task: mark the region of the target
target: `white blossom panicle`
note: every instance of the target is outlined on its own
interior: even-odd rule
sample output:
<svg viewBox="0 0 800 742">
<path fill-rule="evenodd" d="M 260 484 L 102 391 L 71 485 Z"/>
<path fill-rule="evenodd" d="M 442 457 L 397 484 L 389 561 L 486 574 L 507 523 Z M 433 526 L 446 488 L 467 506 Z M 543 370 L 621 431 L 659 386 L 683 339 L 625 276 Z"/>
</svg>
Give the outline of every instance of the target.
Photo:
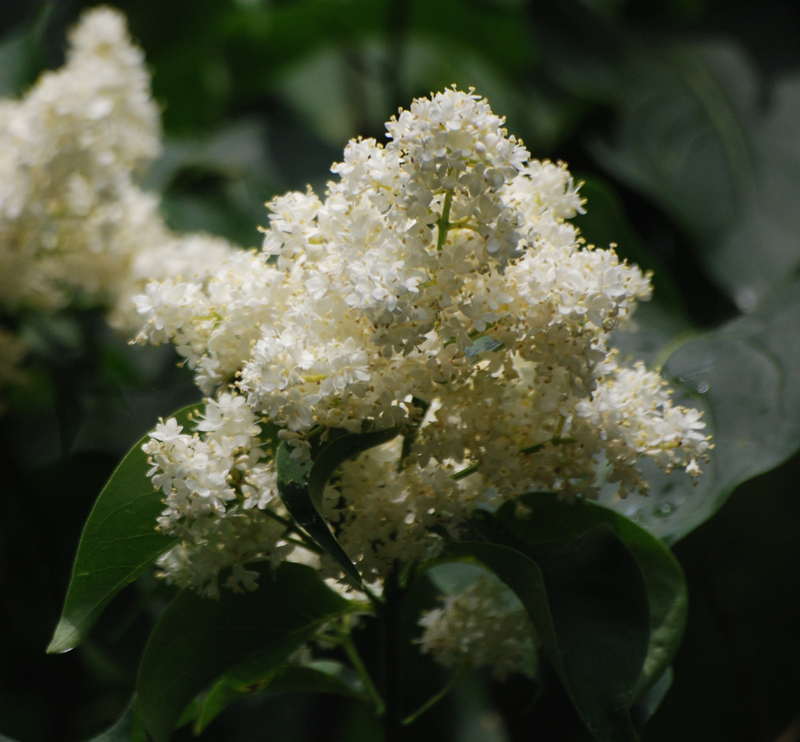
<svg viewBox="0 0 800 742">
<path fill-rule="evenodd" d="M 161 130 L 158 109 L 150 94 L 150 79 L 142 51 L 131 42 L 122 13 L 103 6 L 85 13 L 70 34 L 66 62 L 59 70 L 44 73 L 22 100 L 0 100 L 0 310 L 13 313 L 24 305 L 41 310 L 56 310 L 76 298 L 115 307 L 115 324 L 126 330 L 139 325 L 138 316 L 129 306 L 132 295 L 141 291 L 148 280 L 179 276 L 193 278 L 216 269 L 236 249 L 224 240 L 197 235 L 177 236 L 166 227 L 159 212 L 159 199 L 136 186 L 136 177 L 161 152 Z"/>
<path fill-rule="evenodd" d="M 495 680 L 505 680 L 511 673 L 521 673 L 534 678 L 538 666 L 537 635 L 523 606 L 512 592 L 498 580 L 481 575 L 471 585 L 461 592 L 443 597 L 443 607 L 424 612 L 418 622 L 424 629 L 419 641 L 421 651 L 432 656 L 439 663 L 447 667 L 469 666 L 474 667 L 490 667 Z"/>
<path fill-rule="evenodd" d="M 567 498 L 596 496 L 603 478 L 619 483 L 619 495 L 646 490 L 636 464 L 647 457 L 667 470 L 681 467 L 695 477 L 710 447 L 698 411 L 675 406 L 657 373 L 622 365 L 608 342 L 612 331 L 630 321 L 637 302 L 651 298 L 650 277 L 608 249 L 585 244 L 568 220 L 585 208 L 566 166 L 533 159 L 479 96 L 453 88 L 414 103 L 387 124 L 388 144 L 360 138 L 349 143 L 323 198 L 308 190 L 273 198 L 261 252 L 238 253 L 219 268 L 150 283 L 135 303 L 144 324 L 140 341 L 172 342 L 191 368 L 203 393 L 234 395 L 258 418 L 280 428 L 280 437 L 301 457 L 312 453 L 312 436 L 395 429 L 396 440 L 344 464 L 324 494 L 323 512 L 346 551 L 369 581 L 379 581 L 396 563 L 435 554 L 444 532 L 457 538 L 459 526 L 479 504 L 497 505 L 530 491 L 555 491 Z M 222 521 L 233 504 L 237 515 L 261 512 L 242 506 L 224 476 L 199 502 Z M 211 432 L 198 427 L 186 456 L 203 449 Z M 331 577 L 339 568 L 323 557 L 321 567 Z"/>
</svg>

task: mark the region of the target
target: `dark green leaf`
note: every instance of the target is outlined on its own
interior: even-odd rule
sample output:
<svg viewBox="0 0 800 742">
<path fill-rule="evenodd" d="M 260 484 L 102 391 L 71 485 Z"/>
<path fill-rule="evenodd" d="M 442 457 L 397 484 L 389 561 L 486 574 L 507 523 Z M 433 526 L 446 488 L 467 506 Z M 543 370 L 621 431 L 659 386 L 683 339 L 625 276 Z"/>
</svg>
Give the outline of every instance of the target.
<svg viewBox="0 0 800 742">
<path fill-rule="evenodd" d="M 320 511 L 323 493 L 329 479 L 343 462 L 369 449 L 387 442 L 400 434 L 400 429 L 392 428 L 371 433 L 345 434 L 331 440 L 312 458 L 292 457 L 293 449 L 284 442 L 279 445 L 276 454 L 279 493 L 292 516 L 342 568 L 357 584 L 361 585 L 361 576 L 331 531 Z"/>
<path fill-rule="evenodd" d="M 742 310 L 751 312 L 800 265 L 797 237 L 800 225 L 796 204 L 800 198 L 800 150 L 797 146 L 797 107 L 800 102 L 800 78 L 795 74 L 765 89 L 744 50 L 732 43 L 688 44 L 684 42 L 665 46 L 656 51 L 631 46 L 629 58 L 618 81 L 620 126 L 613 144 L 595 146 L 595 152 L 605 167 L 628 185 L 645 193 L 670 214 L 693 239 L 705 264 Z M 767 109 L 762 102 L 768 98 L 771 104 Z"/>
<path fill-rule="evenodd" d="M 516 549 L 494 543 L 462 543 L 453 545 L 452 554 L 473 557 L 495 572 L 519 597 L 536 627 L 545 653 L 561 679 L 577 710 L 591 732 L 599 742 L 632 742 L 639 740 L 627 711 L 633 703 L 649 641 L 649 616 L 644 582 L 636 562 L 608 525 L 601 525 L 572 540 L 539 547 L 536 561 Z"/>
<path fill-rule="evenodd" d="M 226 675 L 213 687 L 204 700 L 194 727 L 195 734 L 200 734 L 217 715 L 233 702 L 256 693 L 269 692 L 299 692 L 324 693 L 363 699 L 363 685 L 357 674 L 348 667 L 334 660 L 317 660 L 304 665 L 285 665 L 276 671 L 273 665 L 266 674 L 260 673 L 235 671 Z"/>
<path fill-rule="evenodd" d="M 155 530 L 156 520 L 163 508 L 161 494 L 155 490 L 146 475 L 149 468 L 146 455 L 141 447 L 149 438 L 144 435 L 123 459 L 100 494 L 90 514 L 81 536 L 63 611 L 47 651 L 51 653 L 65 652 L 80 644 L 108 603 L 121 589 L 134 580 L 162 553 L 175 543 L 176 539 L 162 535 Z M 202 406 L 195 404 L 184 408 L 173 415 L 185 427 L 191 414 Z"/>
<path fill-rule="evenodd" d="M 800 446 L 800 283 L 796 282 L 754 314 L 737 319 L 722 328 L 684 344 L 670 357 L 664 368 L 664 374 L 678 390 L 676 401 L 705 410 L 705 420 L 714 445 L 710 461 L 694 488 L 685 473 L 678 471 L 666 477 L 654 471 L 650 477 L 651 489 L 648 498 L 629 498 L 609 505 L 633 518 L 645 528 L 671 543 L 683 537 L 715 513 L 739 484 L 771 469 L 790 458 Z"/>
<path fill-rule="evenodd" d="M 253 667 L 264 673 L 278 668 L 288 656 L 310 638 L 322 623 L 351 610 L 350 604 L 327 587 L 312 568 L 285 562 L 273 573 L 268 565 L 261 566 L 258 590 L 243 594 L 226 593 L 220 600 L 204 599 L 189 591 L 182 592 L 164 611 L 146 646 L 139 671 L 137 686 L 141 715 L 148 730 L 157 742 L 166 742 L 186 707 L 197 694 L 222 674 L 232 671 L 249 672 Z"/>
<path fill-rule="evenodd" d="M 118 721 L 111 727 L 87 742 L 148 742 L 147 734 L 144 729 L 137 705 L 135 695 Z"/>
<path fill-rule="evenodd" d="M 514 505 L 508 502 L 497 514 L 497 519 L 514 537 L 531 546 L 564 541 L 579 537 L 600 525 L 608 525 L 636 560 L 645 583 L 650 614 L 650 636 L 647 654 L 636 689 L 635 698 L 639 698 L 667 670 L 678 648 L 685 628 L 688 598 L 683 572 L 675 557 L 663 543 L 627 518 L 606 508 L 581 500 L 571 504 L 560 500 L 553 493 L 534 493 L 519 498 L 529 510 L 530 516 L 523 519 L 514 517 Z"/>
<path fill-rule="evenodd" d="M 658 709 L 672 684 L 674 675 L 672 668 L 670 666 L 644 694 L 634 705 L 631 710 L 631 716 L 636 727 L 640 731 Z"/>
</svg>

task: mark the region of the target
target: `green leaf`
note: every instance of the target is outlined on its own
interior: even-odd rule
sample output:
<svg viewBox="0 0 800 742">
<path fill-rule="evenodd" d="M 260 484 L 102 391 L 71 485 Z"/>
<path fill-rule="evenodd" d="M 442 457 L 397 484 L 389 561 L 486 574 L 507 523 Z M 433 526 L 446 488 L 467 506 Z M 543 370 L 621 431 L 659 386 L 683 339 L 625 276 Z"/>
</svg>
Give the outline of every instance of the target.
<svg viewBox="0 0 800 742">
<path fill-rule="evenodd" d="M 273 573 L 269 565 L 260 565 L 259 589 L 243 594 L 225 593 L 220 600 L 204 599 L 189 591 L 180 593 L 162 614 L 146 646 L 139 670 L 137 685 L 140 712 L 146 727 L 157 742 L 166 742 L 186 707 L 199 692 L 225 672 L 251 672 L 255 668 L 264 674 L 279 667 L 291 653 L 311 638 L 322 623 L 353 610 L 351 604 L 328 588 L 312 568 L 285 562 Z"/>
<path fill-rule="evenodd" d="M 133 581 L 165 551 L 175 543 L 176 539 L 162 535 L 155 530 L 156 520 L 163 508 L 161 494 L 155 490 L 147 474 L 149 467 L 142 445 L 149 439 L 145 435 L 133 447 L 121 462 L 100 494 L 88 518 L 81 537 L 62 614 L 47 651 L 51 653 L 65 652 L 79 645 L 112 598 L 124 587 Z M 203 406 L 194 403 L 173 414 L 181 425 L 187 425 L 190 415 Z"/>
<path fill-rule="evenodd" d="M 102 733 L 87 742 L 149 742 L 139 713 L 135 695 L 122 715 L 116 723 Z"/>
<path fill-rule="evenodd" d="M 531 514 L 523 519 L 514 517 L 514 505 L 509 502 L 498 511 L 496 518 L 513 536 L 528 546 L 536 546 L 578 538 L 600 525 L 608 526 L 635 559 L 644 581 L 649 609 L 650 631 L 647 654 L 643 663 L 635 694 L 636 699 L 642 696 L 668 669 L 678 649 L 686 624 L 688 598 L 684 575 L 679 563 L 671 552 L 662 542 L 627 518 L 611 510 L 583 500 L 572 503 L 561 501 L 553 493 L 533 493 L 519 498 Z"/>
<path fill-rule="evenodd" d="M 291 515 L 343 569 L 357 584 L 361 584 L 360 574 L 329 528 L 320 511 L 324 490 L 330 478 L 343 462 L 369 449 L 394 439 L 401 432 L 397 427 L 384 430 L 358 434 L 343 434 L 327 443 L 311 458 L 292 457 L 293 449 L 284 442 L 279 445 L 276 454 L 279 493 Z"/>
<path fill-rule="evenodd" d="M 472 556 L 490 569 L 514 591 L 525 607 L 537 629 L 544 651 L 563 683 L 584 723 L 599 742 L 637 742 L 638 738 L 629 714 L 648 647 L 649 619 L 644 583 L 636 563 L 608 525 L 601 525 L 576 538 L 539 551 L 536 560 L 516 549 L 495 543 L 457 543 L 450 547 L 452 556 Z"/>
<path fill-rule="evenodd" d="M 200 734 L 220 712 L 232 703 L 242 698 L 265 692 L 304 692 L 332 694 L 359 699 L 365 699 L 362 681 L 353 670 L 340 662 L 332 660 L 316 660 L 303 665 L 285 665 L 276 671 L 273 667 L 269 667 L 267 673 L 244 673 L 235 671 L 226 675 L 213 687 L 204 700 L 194 727 L 195 734 Z"/>
<path fill-rule="evenodd" d="M 658 709 L 672 685 L 674 674 L 670 666 L 641 697 L 634 705 L 631 710 L 631 715 L 637 729 L 641 730 Z"/>
<path fill-rule="evenodd" d="M 465 354 L 468 359 L 473 361 L 478 359 L 481 353 L 493 351 L 504 346 L 504 342 L 488 336 L 483 336 L 478 338 L 469 346 L 465 350 Z"/>
<path fill-rule="evenodd" d="M 796 205 L 800 199 L 800 153 L 796 110 L 800 102 L 800 75 L 794 73 L 765 86 L 742 48 L 731 43 L 680 43 L 646 48 L 630 44 L 627 64 L 622 64 L 617 86 L 620 125 L 613 142 L 595 145 L 594 152 L 605 168 L 631 187 L 644 193 L 671 215 L 692 238 L 710 272 L 741 309 L 749 312 L 770 296 L 800 265 L 800 251 L 797 246 L 800 219 Z"/>
<path fill-rule="evenodd" d="M 654 470 L 649 474 L 650 494 L 647 498 L 632 497 L 608 505 L 632 518 L 648 530 L 672 544 L 705 521 L 720 508 L 738 485 L 787 461 L 800 447 L 800 281 L 796 281 L 760 310 L 686 343 L 678 348 L 665 364 L 664 374 L 677 390 L 675 401 L 702 409 L 714 447 L 695 488 L 684 472 L 678 471 L 666 477 Z"/>
</svg>

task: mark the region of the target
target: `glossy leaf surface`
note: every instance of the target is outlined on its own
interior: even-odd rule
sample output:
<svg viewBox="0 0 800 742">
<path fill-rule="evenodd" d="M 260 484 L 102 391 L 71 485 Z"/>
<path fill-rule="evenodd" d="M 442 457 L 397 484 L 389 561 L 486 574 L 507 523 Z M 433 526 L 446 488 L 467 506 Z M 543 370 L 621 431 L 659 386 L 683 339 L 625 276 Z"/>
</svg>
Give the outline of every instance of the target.
<svg viewBox="0 0 800 742">
<path fill-rule="evenodd" d="M 677 541 L 705 521 L 719 509 L 738 485 L 777 466 L 791 457 L 800 447 L 800 331 L 800 282 L 795 282 L 760 310 L 686 343 L 678 348 L 667 361 L 663 372 L 677 390 L 676 401 L 703 409 L 714 447 L 696 487 L 683 472 L 677 471 L 665 477 L 654 468 L 649 469 L 651 488 L 648 498 L 631 497 L 621 501 L 608 497 L 605 501 L 609 506 L 626 514 L 648 530 L 670 543 Z"/>
<path fill-rule="evenodd" d="M 165 551 L 176 542 L 176 538 L 163 535 L 155 530 L 157 518 L 163 508 L 161 493 L 155 490 L 146 473 L 150 467 L 142 447 L 149 437 L 144 435 L 133 447 L 121 462 L 100 494 L 90 514 L 81 536 L 63 611 L 47 651 L 53 653 L 68 651 L 81 643 L 102 611 L 119 591 L 134 580 Z M 190 415 L 202 406 L 193 403 L 174 414 L 180 425 L 186 425 Z"/>
<path fill-rule="evenodd" d="M 321 624 L 351 610 L 351 604 L 326 587 L 314 570 L 303 565 L 284 563 L 273 573 L 268 565 L 261 566 L 258 590 L 242 594 L 225 593 L 218 601 L 202 598 L 189 591 L 182 592 L 165 610 L 150 637 L 141 662 L 137 684 L 140 711 L 146 727 L 157 742 L 166 742 L 184 710 L 196 695 L 216 679 L 228 672 L 251 672 L 253 667 L 264 673 L 277 670 L 289 655 L 310 638 Z"/>
<path fill-rule="evenodd" d="M 397 427 L 372 433 L 344 434 L 323 445 L 311 458 L 302 458 L 292 455 L 293 449 L 284 442 L 278 446 L 276 457 L 278 472 L 278 487 L 281 497 L 292 516 L 342 568 L 357 585 L 361 584 L 360 574 L 331 531 L 320 511 L 324 490 L 330 478 L 343 462 L 369 449 L 394 439 L 400 432 Z"/>
</svg>

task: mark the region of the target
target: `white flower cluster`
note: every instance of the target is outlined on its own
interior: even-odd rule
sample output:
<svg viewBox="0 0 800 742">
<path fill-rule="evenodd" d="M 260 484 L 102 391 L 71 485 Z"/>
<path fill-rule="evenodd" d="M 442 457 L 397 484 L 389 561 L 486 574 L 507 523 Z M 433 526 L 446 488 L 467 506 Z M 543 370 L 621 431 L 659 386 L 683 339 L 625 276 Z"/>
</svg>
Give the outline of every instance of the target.
<svg viewBox="0 0 800 742">
<path fill-rule="evenodd" d="M 235 567 L 226 585 L 233 588 L 254 586 L 253 573 L 243 569 L 243 563 L 270 558 L 280 560 L 282 553 L 293 550 L 283 539 L 286 513 L 276 491 L 274 462 L 261 445 L 257 418 L 241 396 L 223 393 L 215 400 L 208 402 L 204 414 L 194 424 L 196 433 L 186 434 L 174 418 L 159 424 L 143 448 L 152 463 L 151 480 L 165 495 L 165 508 L 158 522 L 160 531 L 180 537 L 180 544 L 161 559 L 160 564 L 167 579 L 197 588 L 210 597 L 218 595 L 218 574 L 227 567 Z"/>
<path fill-rule="evenodd" d="M 45 73 L 21 101 L 5 100 L 0 104 L 0 295 L 6 308 L 14 309 L 25 303 L 44 308 L 61 307 L 75 291 L 100 296 L 125 268 L 126 260 L 140 240 L 146 245 L 152 236 L 145 230 L 153 222 L 156 203 L 133 186 L 133 173 L 160 152 L 160 128 L 158 111 L 150 96 L 149 81 L 141 50 L 131 44 L 122 15 L 106 7 L 87 13 L 70 34 L 66 65 L 58 70 Z"/>
<path fill-rule="evenodd" d="M 463 591 L 443 598 L 441 608 L 423 612 L 418 622 L 424 629 L 419 641 L 422 653 L 430 653 L 437 662 L 447 667 L 469 666 L 474 667 L 490 667 L 494 678 L 503 681 L 512 673 L 521 673 L 534 678 L 538 664 L 536 631 L 523 606 L 513 593 L 498 580 L 482 575 Z"/>
<path fill-rule="evenodd" d="M 369 579 L 381 577 L 396 560 L 418 559 L 435 550 L 442 528 L 453 531 L 479 503 L 498 502 L 535 490 L 557 491 L 568 497 L 595 497 L 603 468 L 624 494 L 647 489 L 635 466 L 645 456 L 667 469 L 681 467 L 695 475 L 710 446 L 696 411 L 673 406 L 658 374 L 620 365 L 607 340 L 612 330 L 629 319 L 637 301 L 650 297 L 649 278 L 612 251 L 584 245 L 568 219 L 583 209 L 577 190 L 565 166 L 533 160 L 479 96 L 452 89 L 418 101 L 387 124 L 389 141 L 352 140 L 323 200 L 312 192 L 286 194 L 270 202 L 270 219 L 261 253 L 240 253 L 207 279 L 153 282 L 135 302 L 145 323 L 140 341 L 173 342 L 205 393 L 237 393 L 257 417 L 276 425 L 299 457 L 311 451 L 310 435 L 333 429 L 355 432 L 398 428 L 397 441 L 345 464 L 325 495 L 324 512 L 349 555 Z"/>
<path fill-rule="evenodd" d="M 87 11 L 70 34 L 66 63 L 58 70 L 45 73 L 21 100 L 0 99 L 0 315 L 11 315 L 26 307 L 46 312 L 59 309 L 76 299 L 113 308 L 112 323 L 130 334 L 139 322 L 130 298 L 141 291 L 148 280 L 183 274 L 201 280 L 206 270 L 216 269 L 235 249 L 221 238 L 173 234 L 162 221 L 158 198 L 136 186 L 136 175 L 161 152 L 160 114 L 150 94 L 150 80 L 142 51 L 131 43 L 123 14 L 107 7 Z"/>
</svg>

